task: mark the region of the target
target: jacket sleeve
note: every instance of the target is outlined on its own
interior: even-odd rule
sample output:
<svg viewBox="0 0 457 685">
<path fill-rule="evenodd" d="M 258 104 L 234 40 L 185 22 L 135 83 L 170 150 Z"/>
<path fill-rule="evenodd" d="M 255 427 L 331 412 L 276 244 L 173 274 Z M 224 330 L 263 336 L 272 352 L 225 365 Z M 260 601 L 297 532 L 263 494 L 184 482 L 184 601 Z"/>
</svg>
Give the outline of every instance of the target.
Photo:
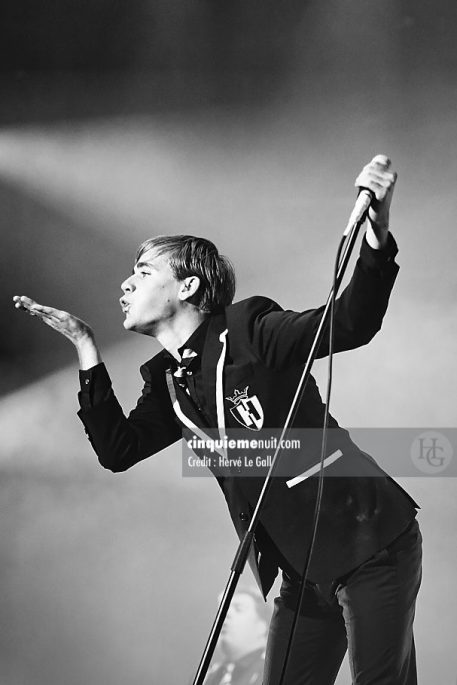
<svg viewBox="0 0 457 685">
<path fill-rule="evenodd" d="M 364 239 L 358 259 L 350 282 L 336 301 L 334 333 L 334 352 L 353 349 L 368 343 L 380 329 L 388 305 L 389 297 L 399 269 L 394 260 L 397 250 L 395 241 L 390 234 L 387 246 L 382 250 L 373 250 Z M 300 312 L 284 310 L 274 302 L 265 298 L 251 298 L 248 315 L 251 341 L 259 356 L 267 366 L 279 369 L 295 364 L 305 363 L 324 310 L 324 306 Z M 328 354 L 328 325 L 322 339 L 317 356 L 322 358 Z"/>
<path fill-rule="evenodd" d="M 181 438 L 181 429 L 176 420 L 167 389 L 165 375 L 157 374 L 158 378 L 153 381 L 148 366 L 144 364 L 140 370 L 145 382 L 142 393 L 135 407 L 126 418 L 111 386 L 111 382 L 106 367 L 102 364 L 97 367 L 97 382 L 104 392 L 91 391 L 90 396 L 99 399 L 92 401 L 88 400 L 89 391 L 85 395 L 82 391 L 79 396 L 81 406 L 78 415 L 84 425 L 85 430 L 102 466 L 114 472 L 124 471 L 138 462 L 160 451 Z"/>
</svg>

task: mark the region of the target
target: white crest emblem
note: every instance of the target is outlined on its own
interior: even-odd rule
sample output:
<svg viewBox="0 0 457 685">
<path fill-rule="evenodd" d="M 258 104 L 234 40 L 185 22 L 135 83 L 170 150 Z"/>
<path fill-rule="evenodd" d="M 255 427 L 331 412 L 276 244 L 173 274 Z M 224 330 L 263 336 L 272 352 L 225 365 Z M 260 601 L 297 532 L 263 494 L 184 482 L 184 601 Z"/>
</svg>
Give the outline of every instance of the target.
<svg viewBox="0 0 457 685">
<path fill-rule="evenodd" d="M 244 390 L 240 391 L 236 388 L 233 397 L 229 396 L 225 398 L 234 404 L 230 409 L 231 414 L 240 424 L 249 429 L 258 431 L 263 427 L 264 415 L 262 407 L 257 395 L 248 396 L 249 385 Z"/>
</svg>

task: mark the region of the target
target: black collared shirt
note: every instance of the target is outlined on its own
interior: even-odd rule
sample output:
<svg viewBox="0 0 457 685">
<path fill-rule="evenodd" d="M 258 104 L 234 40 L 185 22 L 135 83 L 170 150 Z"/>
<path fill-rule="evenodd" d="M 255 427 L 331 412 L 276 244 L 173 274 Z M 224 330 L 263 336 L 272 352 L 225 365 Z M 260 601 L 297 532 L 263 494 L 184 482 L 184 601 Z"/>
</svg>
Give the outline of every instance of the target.
<svg viewBox="0 0 457 685">
<path fill-rule="evenodd" d="M 173 379 L 178 401 L 189 401 L 189 397 L 196 407 L 207 417 L 209 413 L 208 410 L 208 402 L 203 391 L 202 374 L 201 361 L 209 324 L 209 315 L 192 334 L 188 339 L 178 350 L 181 357 L 186 348 L 193 350 L 197 356 L 193 358 L 187 367 L 186 382 L 189 391 L 188 395 L 183 387 L 179 384 L 173 375 Z M 165 355 L 169 360 L 172 373 L 178 368 L 179 364 L 174 357 L 167 352 Z"/>
</svg>

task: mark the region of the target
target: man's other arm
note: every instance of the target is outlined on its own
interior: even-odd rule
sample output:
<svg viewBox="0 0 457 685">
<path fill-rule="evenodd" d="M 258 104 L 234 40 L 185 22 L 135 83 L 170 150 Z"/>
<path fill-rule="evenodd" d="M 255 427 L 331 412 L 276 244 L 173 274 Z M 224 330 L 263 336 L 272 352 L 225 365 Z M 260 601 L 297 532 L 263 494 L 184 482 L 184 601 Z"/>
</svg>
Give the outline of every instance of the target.
<svg viewBox="0 0 457 685">
<path fill-rule="evenodd" d="M 181 438 L 181 431 L 175 419 L 166 384 L 165 374 L 158 374 L 153 383 L 148 366 L 141 367 L 141 371 L 145 382 L 142 395 L 133 411 L 126 418 L 111 387 L 111 381 L 104 365 L 92 330 L 87 323 L 68 312 L 40 304 L 25 296 L 15 296 L 13 300 L 16 308 L 27 312 L 70 340 L 78 353 L 82 385 L 79 396 L 81 408 L 78 413 L 101 464 L 114 472 L 127 470 L 132 465 L 161 450 Z"/>
<path fill-rule="evenodd" d="M 104 364 L 100 363 L 92 368 L 80 371 L 81 389 L 79 393 L 80 408 L 78 415 L 84 425 L 85 430 L 102 466 L 114 472 L 124 471 L 138 462 L 160 451 L 181 438 L 181 430 L 175 419 L 165 380 L 165 374 L 161 375 L 153 382 L 147 365 L 141 367 L 144 384 L 143 391 L 135 407 L 126 418 L 113 391 L 110 378 Z"/>
</svg>

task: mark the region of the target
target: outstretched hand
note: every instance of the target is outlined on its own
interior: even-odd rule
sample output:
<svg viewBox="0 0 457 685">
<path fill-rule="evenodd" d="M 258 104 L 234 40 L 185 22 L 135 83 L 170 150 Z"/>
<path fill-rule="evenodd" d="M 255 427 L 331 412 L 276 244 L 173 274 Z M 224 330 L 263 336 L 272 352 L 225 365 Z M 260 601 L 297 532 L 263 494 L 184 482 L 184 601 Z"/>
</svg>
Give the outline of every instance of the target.
<svg viewBox="0 0 457 685">
<path fill-rule="evenodd" d="M 76 346 L 81 343 L 84 339 L 93 338 L 93 334 L 92 330 L 87 323 L 65 311 L 51 307 L 41 305 L 30 298 L 25 296 L 14 296 L 13 299 L 15 307 L 20 310 L 28 312 L 30 315 L 38 317 L 41 321 L 66 337 Z"/>
<path fill-rule="evenodd" d="M 46 324 L 70 340 L 75 346 L 77 350 L 81 369 L 88 369 L 98 364 L 102 361 L 99 350 L 96 344 L 93 332 L 89 325 L 85 322 L 77 317 L 65 311 L 48 306 L 44 306 L 25 296 L 14 296 L 13 301 L 16 308 L 37 317 Z"/>
</svg>

